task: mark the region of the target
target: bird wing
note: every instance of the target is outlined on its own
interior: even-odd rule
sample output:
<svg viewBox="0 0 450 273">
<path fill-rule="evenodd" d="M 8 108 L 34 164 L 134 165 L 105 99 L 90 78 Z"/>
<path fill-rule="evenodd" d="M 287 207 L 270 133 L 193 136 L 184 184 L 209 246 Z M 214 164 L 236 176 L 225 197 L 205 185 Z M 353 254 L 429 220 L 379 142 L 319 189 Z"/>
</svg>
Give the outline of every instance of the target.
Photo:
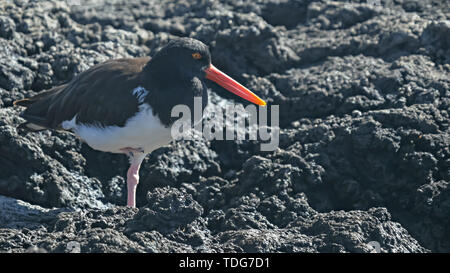
<svg viewBox="0 0 450 273">
<path fill-rule="evenodd" d="M 35 96 L 27 99 L 16 101 L 14 105 L 20 105 L 28 108 L 21 114 L 27 121 L 46 128 L 59 129 L 63 121 L 71 120 L 76 116 L 77 123 L 93 124 L 101 126 L 107 126 L 114 125 L 123 126 L 129 118 L 137 112 L 141 99 L 131 91 L 140 85 L 141 75 L 141 71 L 151 58 L 143 57 L 143 58 L 111 60 L 94 66 L 87 70 L 81 73 L 68 83 L 42 92 Z"/>
</svg>

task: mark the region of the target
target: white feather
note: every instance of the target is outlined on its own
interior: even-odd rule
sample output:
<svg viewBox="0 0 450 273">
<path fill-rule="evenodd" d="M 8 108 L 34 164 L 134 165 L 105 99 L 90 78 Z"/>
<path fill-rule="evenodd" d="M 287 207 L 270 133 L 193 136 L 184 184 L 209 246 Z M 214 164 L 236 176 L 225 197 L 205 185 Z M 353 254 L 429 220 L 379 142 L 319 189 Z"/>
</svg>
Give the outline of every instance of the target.
<svg viewBox="0 0 450 273">
<path fill-rule="evenodd" d="M 114 126 L 108 126 L 104 127 L 88 124 L 76 124 L 76 115 L 72 120 L 64 121 L 61 126 L 67 130 L 71 130 L 82 139 L 90 146 L 94 149 L 107 152 L 118 153 L 123 153 L 120 149 L 129 147 L 130 148 L 143 149 L 145 154 L 149 153 L 158 148 L 167 144 L 172 140 L 170 127 L 166 127 L 162 124 L 157 116 L 153 115 L 151 107 L 147 103 L 142 103 L 139 107 L 139 111 L 131 118 L 127 121 L 124 127 Z"/>
<path fill-rule="evenodd" d="M 145 98 L 148 94 L 149 92 L 144 88 L 140 86 L 139 86 L 134 89 L 133 88 L 132 94 L 137 97 L 139 103 L 143 103 Z"/>
<path fill-rule="evenodd" d="M 72 130 L 76 128 L 76 116 L 78 115 L 75 115 L 71 120 L 67 120 L 62 122 L 61 125 L 63 129 L 68 130 Z"/>
</svg>

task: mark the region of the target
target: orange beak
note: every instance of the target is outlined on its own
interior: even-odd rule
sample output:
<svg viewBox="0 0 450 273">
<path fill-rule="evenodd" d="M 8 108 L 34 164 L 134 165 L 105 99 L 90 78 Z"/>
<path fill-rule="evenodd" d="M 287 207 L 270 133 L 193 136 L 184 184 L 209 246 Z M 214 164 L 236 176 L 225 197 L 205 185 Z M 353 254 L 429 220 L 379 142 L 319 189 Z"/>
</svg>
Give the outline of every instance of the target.
<svg viewBox="0 0 450 273">
<path fill-rule="evenodd" d="M 206 74 L 206 78 L 215 82 L 227 90 L 244 99 L 258 105 L 265 106 L 266 102 L 242 85 L 218 69 L 211 64 L 209 68 L 205 69 Z"/>
</svg>

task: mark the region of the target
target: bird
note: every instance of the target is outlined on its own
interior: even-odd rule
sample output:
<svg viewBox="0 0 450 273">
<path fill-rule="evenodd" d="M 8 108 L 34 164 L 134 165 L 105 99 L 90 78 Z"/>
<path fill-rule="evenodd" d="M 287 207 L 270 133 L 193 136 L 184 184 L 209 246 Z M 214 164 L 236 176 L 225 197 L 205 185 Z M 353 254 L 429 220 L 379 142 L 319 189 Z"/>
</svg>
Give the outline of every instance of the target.
<svg viewBox="0 0 450 273">
<path fill-rule="evenodd" d="M 251 102 L 262 106 L 267 105 L 265 101 L 211 64 L 211 54 L 207 45 L 200 41 L 192 38 L 177 38 L 171 40 L 151 57 L 125 58 L 109 60 L 93 66 L 77 75 L 69 82 L 38 93 L 34 96 L 15 101 L 13 105 L 25 107 L 20 116 L 26 121 L 18 125 L 18 130 L 26 133 L 47 130 L 68 131 L 74 134 L 93 149 L 105 152 L 126 154 L 129 158 L 130 164 L 127 174 L 127 206 L 136 208 L 136 189 L 139 182 L 139 170 L 142 162 L 147 155 L 158 148 L 168 144 L 172 141 L 170 126 L 174 121 L 170 114 L 173 106 L 181 104 L 193 109 L 194 97 L 201 97 L 203 109 L 208 102 L 207 80 L 214 82 L 229 91 Z"/>
</svg>

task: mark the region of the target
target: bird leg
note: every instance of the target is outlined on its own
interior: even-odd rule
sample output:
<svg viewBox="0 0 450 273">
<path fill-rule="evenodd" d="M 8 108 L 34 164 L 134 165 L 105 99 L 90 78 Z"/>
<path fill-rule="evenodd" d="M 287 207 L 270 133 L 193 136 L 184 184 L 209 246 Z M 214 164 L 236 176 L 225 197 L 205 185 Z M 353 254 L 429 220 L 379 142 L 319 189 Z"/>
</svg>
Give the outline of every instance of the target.
<svg viewBox="0 0 450 273">
<path fill-rule="evenodd" d="M 130 166 L 127 173 L 127 206 L 132 207 L 136 207 L 136 192 L 137 186 L 139 182 L 139 172 L 140 166 L 142 162 L 146 155 L 142 149 L 127 148 L 120 149 L 121 151 L 128 155 L 130 160 L 131 165 Z"/>
</svg>

